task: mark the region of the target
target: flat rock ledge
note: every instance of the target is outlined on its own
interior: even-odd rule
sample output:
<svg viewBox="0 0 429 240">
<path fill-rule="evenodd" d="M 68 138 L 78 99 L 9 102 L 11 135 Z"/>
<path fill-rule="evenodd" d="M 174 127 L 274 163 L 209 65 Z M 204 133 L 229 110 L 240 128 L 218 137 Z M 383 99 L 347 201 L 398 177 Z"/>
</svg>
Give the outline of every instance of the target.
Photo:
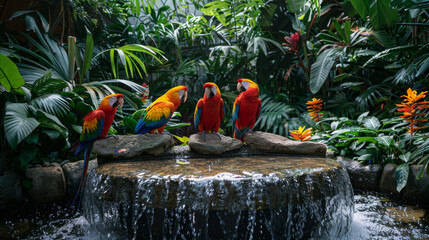
<svg viewBox="0 0 429 240">
<path fill-rule="evenodd" d="M 282 136 L 270 133 L 256 131 L 256 132 L 245 135 L 245 142 L 253 149 L 267 153 L 285 154 L 306 155 L 318 156 L 322 157 L 326 157 L 327 147 L 325 144 L 314 142 L 304 142 L 294 141 Z"/>
<path fill-rule="evenodd" d="M 92 153 L 97 154 L 98 158 L 119 159 L 126 159 L 133 158 L 144 155 L 148 155 L 157 156 L 162 154 L 168 149 L 174 145 L 174 140 L 171 135 L 163 134 L 145 134 L 141 135 L 133 135 L 123 136 L 119 135 L 115 137 L 112 137 L 99 140 L 95 142 L 93 148 Z"/>
<path fill-rule="evenodd" d="M 239 140 L 229 137 L 222 135 L 220 140 L 218 135 L 214 133 L 205 133 L 206 140 L 204 140 L 202 134 L 195 134 L 191 135 L 188 144 L 191 150 L 196 152 L 202 155 L 218 155 L 227 152 L 239 149 L 245 145 Z"/>
</svg>

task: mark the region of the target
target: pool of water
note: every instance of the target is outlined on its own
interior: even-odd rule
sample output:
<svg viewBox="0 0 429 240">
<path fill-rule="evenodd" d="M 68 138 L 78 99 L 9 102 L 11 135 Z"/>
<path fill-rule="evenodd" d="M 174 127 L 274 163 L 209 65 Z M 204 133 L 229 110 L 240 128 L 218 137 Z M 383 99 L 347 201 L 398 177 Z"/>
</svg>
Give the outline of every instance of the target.
<svg viewBox="0 0 429 240">
<path fill-rule="evenodd" d="M 353 221 L 349 232 L 343 239 L 429 239 L 429 212 L 425 209 L 410 205 L 402 204 L 391 200 L 386 196 L 376 193 L 355 193 L 354 199 L 355 205 L 355 209 Z M 55 205 L 44 205 L 29 209 L 26 209 L 15 212 L 2 213 L 0 221 L 0 239 L 116 239 L 122 239 L 121 236 L 106 236 L 102 233 L 96 232 L 84 217 L 65 204 L 61 205 L 53 204 Z"/>
</svg>

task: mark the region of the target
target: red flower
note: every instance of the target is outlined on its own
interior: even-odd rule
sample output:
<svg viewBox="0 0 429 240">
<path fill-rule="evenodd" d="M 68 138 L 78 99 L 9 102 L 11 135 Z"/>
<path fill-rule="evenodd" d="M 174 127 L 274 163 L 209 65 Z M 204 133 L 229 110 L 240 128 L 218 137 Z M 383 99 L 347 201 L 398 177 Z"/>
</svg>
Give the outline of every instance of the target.
<svg viewBox="0 0 429 240">
<path fill-rule="evenodd" d="M 143 87 L 146 89 L 142 91 L 144 92 L 141 92 L 141 95 L 143 96 L 140 97 L 143 102 L 147 102 L 147 98 L 149 97 L 149 86 L 146 83 L 142 84 L 142 86 Z"/>
<path fill-rule="evenodd" d="M 301 34 L 299 29 L 299 31 L 293 34 L 289 37 L 289 36 L 284 37 L 284 38 L 286 42 L 287 43 L 283 43 L 283 45 L 289 46 L 291 51 L 293 51 L 297 52 L 299 48 L 299 43 L 300 36 Z"/>
</svg>

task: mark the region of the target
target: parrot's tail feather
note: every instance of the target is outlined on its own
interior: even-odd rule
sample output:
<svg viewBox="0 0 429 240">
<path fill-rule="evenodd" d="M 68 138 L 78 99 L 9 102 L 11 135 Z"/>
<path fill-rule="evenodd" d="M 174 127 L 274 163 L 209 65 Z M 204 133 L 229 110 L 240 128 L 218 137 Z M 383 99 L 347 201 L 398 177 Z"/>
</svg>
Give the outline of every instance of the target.
<svg viewBox="0 0 429 240">
<path fill-rule="evenodd" d="M 136 130 L 136 134 L 144 134 L 149 132 L 155 129 L 152 128 L 154 127 L 144 127 L 140 128 L 137 132 Z"/>
<path fill-rule="evenodd" d="M 249 127 L 245 127 L 241 129 L 239 129 L 236 127 L 234 131 L 234 138 L 239 139 L 243 141 L 244 140 L 244 136 L 247 132 L 251 130 Z"/>
<path fill-rule="evenodd" d="M 72 205 L 75 205 L 77 199 L 79 195 L 80 195 L 77 208 L 75 209 L 79 210 L 81 201 L 82 200 L 83 190 L 86 178 L 87 171 L 89 158 L 90 158 L 91 149 L 85 149 L 84 159 L 83 172 L 79 186 L 77 192 L 73 201 Z"/>
</svg>

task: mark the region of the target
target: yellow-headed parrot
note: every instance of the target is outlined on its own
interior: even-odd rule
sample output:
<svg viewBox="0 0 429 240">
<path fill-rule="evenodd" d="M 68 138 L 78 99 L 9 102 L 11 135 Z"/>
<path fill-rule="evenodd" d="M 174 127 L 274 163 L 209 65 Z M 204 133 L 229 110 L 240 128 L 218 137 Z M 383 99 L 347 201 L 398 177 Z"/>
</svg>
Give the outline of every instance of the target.
<svg viewBox="0 0 429 240">
<path fill-rule="evenodd" d="M 221 138 L 218 132 L 220 125 L 224 118 L 225 114 L 225 109 L 224 102 L 221 97 L 221 93 L 218 87 L 215 83 L 208 82 L 203 85 L 205 92 L 204 97 L 198 101 L 195 111 L 194 116 L 194 124 L 195 128 L 202 132 L 205 141 L 205 132 L 214 132 Z"/>
<path fill-rule="evenodd" d="M 183 97 L 185 102 L 187 98 L 187 86 L 178 86 L 173 88 L 168 91 L 163 95 L 157 99 L 149 106 L 145 110 L 144 115 L 137 123 L 135 130 L 135 134 L 144 134 L 148 132 L 154 133 L 155 130 L 158 129 L 158 133 L 162 133 L 165 126 L 181 103 Z"/>
<path fill-rule="evenodd" d="M 75 155 L 84 150 L 84 164 L 83 173 L 76 196 L 73 202 L 75 202 L 79 194 L 83 189 L 85 181 L 88 165 L 88 163 L 93 144 L 96 140 L 101 139 L 106 137 L 111 126 L 113 122 L 116 111 L 118 106 L 122 106 L 124 102 L 124 96 L 121 94 L 113 94 L 107 96 L 103 98 L 98 108 L 95 110 L 87 114 L 83 120 L 82 131 L 79 145 L 76 151 L 75 150 Z M 82 194 L 80 195 L 79 206 L 81 200 Z"/>
<path fill-rule="evenodd" d="M 237 97 L 234 103 L 233 110 L 232 118 L 233 122 L 233 132 L 234 138 L 239 139 L 243 142 L 244 140 L 244 135 L 253 129 L 255 123 L 259 117 L 261 108 L 261 101 L 259 98 L 259 88 L 257 84 L 252 81 L 248 79 L 238 79 L 237 89 L 240 93 Z"/>
</svg>

